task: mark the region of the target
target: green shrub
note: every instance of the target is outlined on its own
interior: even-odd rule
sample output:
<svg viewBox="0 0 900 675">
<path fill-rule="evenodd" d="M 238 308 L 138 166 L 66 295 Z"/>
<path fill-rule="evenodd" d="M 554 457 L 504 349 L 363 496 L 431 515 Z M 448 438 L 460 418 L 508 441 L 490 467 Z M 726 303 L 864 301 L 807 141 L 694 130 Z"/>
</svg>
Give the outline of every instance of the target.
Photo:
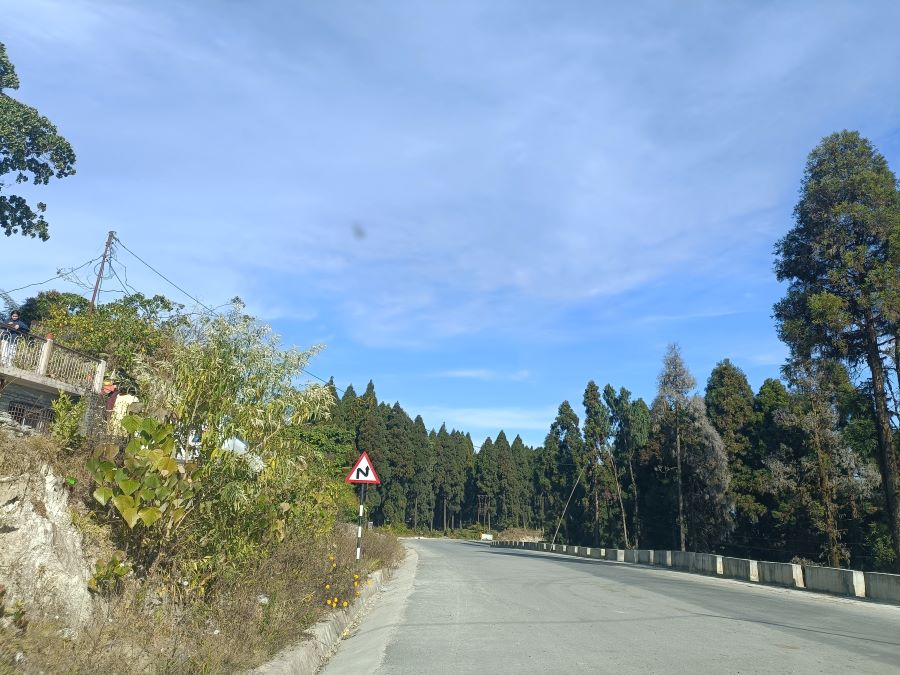
<svg viewBox="0 0 900 675">
<path fill-rule="evenodd" d="M 75 402 L 65 391 L 60 391 L 58 398 L 53 401 L 51 405 L 54 413 L 54 421 L 51 427 L 51 435 L 59 443 L 61 447 L 70 452 L 77 450 L 84 443 L 84 438 L 80 431 L 80 425 L 85 413 L 86 405 L 83 398 Z"/>
</svg>

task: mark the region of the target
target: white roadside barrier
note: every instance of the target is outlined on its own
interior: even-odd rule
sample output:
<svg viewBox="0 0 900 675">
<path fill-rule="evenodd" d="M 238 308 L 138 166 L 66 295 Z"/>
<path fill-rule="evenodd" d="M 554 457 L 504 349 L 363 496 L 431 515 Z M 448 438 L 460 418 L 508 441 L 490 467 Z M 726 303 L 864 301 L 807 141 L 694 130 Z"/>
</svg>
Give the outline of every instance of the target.
<svg viewBox="0 0 900 675">
<path fill-rule="evenodd" d="M 864 581 L 867 596 L 875 600 L 900 604 L 900 575 L 883 573 L 864 572 Z"/>
<path fill-rule="evenodd" d="M 848 595 L 858 597 L 866 597 L 864 572 L 852 570 L 808 565 L 803 565 L 803 573 L 806 589 L 820 591 L 835 594 Z"/>
<path fill-rule="evenodd" d="M 805 588 L 802 565 L 790 563 L 777 563 L 773 562 L 759 561 L 758 563 L 759 579 L 760 583 L 778 585 L 797 588 Z"/>
<path fill-rule="evenodd" d="M 507 547 L 520 547 L 532 550 L 560 553 L 593 559 L 672 568 L 692 573 L 719 576 L 755 583 L 774 585 L 873 600 L 900 605 L 900 575 L 788 563 L 781 563 L 729 557 L 717 554 L 662 550 L 595 548 L 537 542 L 515 542 L 493 541 L 490 546 Z"/>
</svg>

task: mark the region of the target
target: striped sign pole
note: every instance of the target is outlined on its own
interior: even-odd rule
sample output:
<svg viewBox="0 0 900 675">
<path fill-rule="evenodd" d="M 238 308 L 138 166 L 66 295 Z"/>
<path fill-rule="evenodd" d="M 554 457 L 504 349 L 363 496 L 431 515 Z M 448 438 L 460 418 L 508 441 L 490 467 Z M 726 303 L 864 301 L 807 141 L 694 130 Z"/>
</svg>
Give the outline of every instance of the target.
<svg viewBox="0 0 900 675">
<path fill-rule="evenodd" d="M 380 485 L 381 482 L 366 452 L 363 452 L 346 477 L 345 482 L 359 485 L 359 492 L 360 498 L 358 522 L 356 557 L 357 563 L 361 557 L 361 546 L 364 518 L 365 513 L 364 510 L 367 484 Z"/>
<path fill-rule="evenodd" d="M 359 562 L 361 555 L 361 542 L 363 529 L 364 515 L 364 507 L 366 491 L 366 484 L 361 482 L 359 491 L 360 493 L 359 515 L 358 520 L 358 531 L 356 553 L 356 561 Z"/>
</svg>

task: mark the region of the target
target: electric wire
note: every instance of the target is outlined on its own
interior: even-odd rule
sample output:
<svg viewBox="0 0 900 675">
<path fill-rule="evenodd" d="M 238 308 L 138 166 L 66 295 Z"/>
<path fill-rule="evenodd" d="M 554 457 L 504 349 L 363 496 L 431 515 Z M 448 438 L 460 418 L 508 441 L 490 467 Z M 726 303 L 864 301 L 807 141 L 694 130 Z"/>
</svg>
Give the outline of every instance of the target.
<svg viewBox="0 0 900 675">
<path fill-rule="evenodd" d="M 211 314 L 216 315 L 220 313 L 210 307 L 170 279 L 146 261 L 124 244 L 118 236 L 115 236 L 113 240 L 140 262 L 176 289 L 205 309 Z M 300 368 L 303 373 L 327 385 L 330 383 L 324 379 L 304 368 Z M 331 386 L 334 386 L 335 390 L 344 393 L 345 389 L 338 387 L 332 381 Z"/>
<path fill-rule="evenodd" d="M 138 255 L 127 246 L 117 236 L 113 239 L 124 248 L 128 252 L 139 261 L 165 281 L 212 314 L 217 314 L 214 310 L 174 282 Z"/>
<path fill-rule="evenodd" d="M 47 284 L 58 279 L 64 278 L 73 273 L 92 263 L 99 261 L 103 257 L 101 256 L 95 257 L 76 267 L 66 270 L 59 269 L 56 276 L 50 278 L 44 281 L 27 284 L 23 286 L 6 291 L 8 293 L 12 293 L 30 288 Z"/>
</svg>

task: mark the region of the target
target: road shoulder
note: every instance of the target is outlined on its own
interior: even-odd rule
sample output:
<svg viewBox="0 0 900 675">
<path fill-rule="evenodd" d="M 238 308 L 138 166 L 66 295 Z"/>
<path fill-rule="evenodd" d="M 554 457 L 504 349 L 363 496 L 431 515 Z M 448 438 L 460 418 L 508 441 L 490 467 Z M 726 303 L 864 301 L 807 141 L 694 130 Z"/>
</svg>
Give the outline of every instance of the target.
<svg viewBox="0 0 900 675">
<path fill-rule="evenodd" d="M 392 636 L 401 622 L 408 600 L 413 588 L 418 562 L 418 554 L 412 546 L 406 546 L 406 556 L 403 562 L 392 575 L 390 579 L 348 628 L 349 635 L 339 642 L 336 651 L 319 672 L 329 675 L 355 674 L 363 672 L 374 673 L 380 666 Z"/>
</svg>

